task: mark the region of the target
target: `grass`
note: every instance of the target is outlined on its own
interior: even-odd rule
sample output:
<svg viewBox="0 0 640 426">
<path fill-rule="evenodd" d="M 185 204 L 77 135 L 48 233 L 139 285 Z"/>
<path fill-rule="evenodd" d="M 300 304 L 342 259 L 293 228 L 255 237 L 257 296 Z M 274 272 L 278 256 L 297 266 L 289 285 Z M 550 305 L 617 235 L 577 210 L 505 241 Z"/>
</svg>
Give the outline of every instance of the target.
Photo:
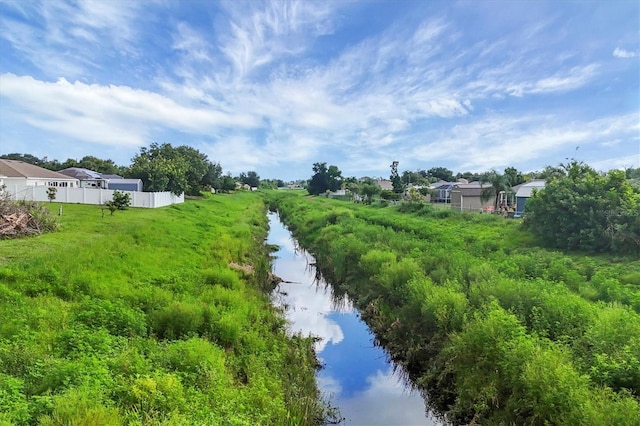
<svg viewBox="0 0 640 426">
<path fill-rule="evenodd" d="M 640 286 L 640 260 L 630 257 L 586 255 L 543 249 L 519 222 L 497 216 L 465 213 L 407 204 L 380 208 L 274 191 L 267 195 L 271 208 L 277 209 L 302 246 L 312 252 L 322 273 L 340 291 L 348 294 L 391 357 L 404 368 L 419 388 L 429 394 L 429 403 L 453 424 L 637 424 L 640 417 Z"/>
<path fill-rule="evenodd" d="M 32 238 L 0 241 L 0 424 L 123 424 L 248 424 L 319 424 L 324 412 L 313 380 L 316 364 L 310 339 L 286 336 L 283 317 L 270 305 L 265 278 L 268 273 L 267 250 L 263 244 L 268 228 L 263 201 L 254 194 L 220 195 L 160 209 L 135 209 L 103 215 L 97 206 L 64 205 L 59 231 Z M 252 274 L 232 265 L 252 265 Z M 57 204 L 47 206 L 57 214 Z"/>
</svg>

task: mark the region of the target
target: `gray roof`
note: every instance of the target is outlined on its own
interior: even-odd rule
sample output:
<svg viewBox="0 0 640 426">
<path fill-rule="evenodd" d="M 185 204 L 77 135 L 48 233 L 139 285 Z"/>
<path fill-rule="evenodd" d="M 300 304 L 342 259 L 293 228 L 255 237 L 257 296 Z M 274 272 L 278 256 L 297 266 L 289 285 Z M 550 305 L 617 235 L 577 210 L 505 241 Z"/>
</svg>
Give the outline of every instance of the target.
<svg viewBox="0 0 640 426">
<path fill-rule="evenodd" d="M 32 178 L 46 179 L 65 180 L 75 180 L 72 177 L 31 164 L 22 161 L 14 160 L 0 159 L 0 174 L 9 178 L 13 177 Z"/>
<path fill-rule="evenodd" d="M 78 179 L 82 180 L 93 179 L 102 179 L 100 173 L 87 169 L 74 167 L 70 167 L 59 171 L 60 173 Z"/>
<path fill-rule="evenodd" d="M 534 189 L 539 190 L 545 188 L 546 180 L 534 180 L 521 185 L 516 192 L 516 197 L 526 198 L 531 197 L 532 193 Z"/>
<path fill-rule="evenodd" d="M 456 183 L 453 187 L 452 192 L 456 192 L 468 197 L 471 196 L 478 197 L 482 195 L 482 191 L 493 186 L 489 183 L 481 184 L 478 182 L 473 182 L 468 184 L 460 183 Z"/>
<path fill-rule="evenodd" d="M 114 179 L 109 179 L 109 183 L 118 184 L 118 183 L 129 184 L 137 184 L 141 182 L 141 179 L 128 179 L 120 178 L 116 178 Z"/>
<path fill-rule="evenodd" d="M 393 190 L 393 186 L 391 180 L 379 179 L 375 182 L 384 190 Z"/>
</svg>

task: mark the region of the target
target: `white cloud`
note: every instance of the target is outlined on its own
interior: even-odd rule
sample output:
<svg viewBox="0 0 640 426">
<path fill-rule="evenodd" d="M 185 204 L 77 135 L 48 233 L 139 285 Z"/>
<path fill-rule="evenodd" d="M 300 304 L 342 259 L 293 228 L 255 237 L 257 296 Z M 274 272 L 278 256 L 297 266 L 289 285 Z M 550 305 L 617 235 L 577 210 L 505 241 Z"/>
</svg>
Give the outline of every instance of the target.
<svg viewBox="0 0 640 426">
<path fill-rule="evenodd" d="M 316 36 L 330 33 L 333 28 L 332 20 L 333 18 L 332 9 L 338 4 L 329 2 L 290 1 L 271 0 L 265 3 L 259 3 L 259 7 L 251 7 L 258 4 L 231 1 L 224 4 L 230 17 L 228 31 L 221 36 L 219 48 L 234 66 L 239 78 L 247 76 L 255 69 L 270 63 L 282 57 L 289 57 L 300 53 L 306 49 L 310 41 Z"/>
<path fill-rule="evenodd" d="M 316 350 L 320 357 L 324 348 L 329 344 L 338 344 L 345 338 L 341 326 L 327 316 L 334 311 L 345 313 L 353 313 L 353 307 L 349 301 L 345 300 L 343 305 L 335 307 L 330 287 L 323 282 L 315 283 L 315 268 L 311 267 L 312 257 L 305 252 L 301 251 L 294 253 L 287 244 L 281 244 L 281 256 L 275 265 L 274 273 L 285 281 L 279 285 L 276 291 L 281 293 L 276 301 L 279 306 L 287 306 L 285 313 L 287 319 L 293 332 L 300 332 L 304 335 L 312 335 L 322 339 L 316 343 Z"/>
<path fill-rule="evenodd" d="M 567 123 L 550 115 L 528 115 L 518 116 L 502 114 L 489 114 L 464 124 L 458 125 L 447 131 L 442 132 L 429 132 L 424 135 L 429 142 L 421 146 L 412 146 L 402 152 L 400 158 L 406 164 L 413 160 L 434 162 L 451 161 L 458 163 L 460 169 L 478 171 L 510 166 L 525 168 L 527 163 L 550 154 L 559 162 L 573 155 L 576 146 L 581 146 L 580 155 L 591 155 L 601 152 L 601 144 L 614 139 L 628 141 L 618 145 L 628 146 L 627 153 L 638 149 L 637 135 L 640 130 L 640 123 L 636 114 L 606 117 L 590 121 L 575 121 Z M 584 158 L 590 161 L 598 158 Z"/>
<path fill-rule="evenodd" d="M 0 75 L 1 95 L 18 112 L 21 119 L 38 128 L 77 139 L 96 143 L 135 146 L 146 144 L 148 135 L 160 128 L 167 128 L 189 133 L 202 134 L 215 131 L 222 127 L 246 128 L 257 126 L 257 119 L 245 114 L 231 115 L 225 112 L 210 109 L 182 106 L 171 99 L 155 93 L 123 86 L 112 86 L 90 85 L 78 82 L 71 83 L 64 79 L 52 83 L 36 80 L 30 77 L 22 77 L 7 73 Z"/>
<path fill-rule="evenodd" d="M 588 163 L 597 170 L 603 171 L 607 171 L 613 169 L 619 169 L 636 168 L 640 167 L 640 142 L 636 142 L 635 146 L 636 150 L 636 153 L 631 155 L 612 158 L 604 160 L 595 161 Z"/>
<path fill-rule="evenodd" d="M 378 371 L 367 379 L 369 386 L 366 390 L 357 393 L 351 397 L 339 400 L 340 413 L 345 419 L 344 425 L 365 425 L 369 426 L 380 425 L 428 425 L 432 426 L 442 424 L 426 412 L 423 398 L 418 393 L 409 391 L 404 382 L 390 369 L 386 372 Z"/>
<path fill-rule="evenodd" d="M 621 58 L 632 58 L 636 56 L 636 52 L 626 50 L 622 48 L 618 47 L 616 47 L 612 53 L 614 57 Z"/>
</svg>

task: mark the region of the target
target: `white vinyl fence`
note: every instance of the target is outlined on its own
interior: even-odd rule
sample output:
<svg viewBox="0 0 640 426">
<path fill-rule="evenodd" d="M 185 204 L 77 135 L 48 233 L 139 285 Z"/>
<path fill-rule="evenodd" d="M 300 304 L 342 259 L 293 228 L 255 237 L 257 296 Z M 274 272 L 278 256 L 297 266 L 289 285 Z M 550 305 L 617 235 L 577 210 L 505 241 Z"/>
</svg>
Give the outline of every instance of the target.
<svg viewBox="0 0 640 426">
<path fill-rule="evenodd" d="M 113 199 L 114 190 L 90 188 L 79 188 L 57 187 L 55 202 L 88 204 L 101 205 Z M 184 202 L 184 194 L 177 196 L 169 192 L 152 192 L 118 191 L 129 194 L 131 199 L 131 207 L 152 208 L 156 208 Z M 8 184 L 5 189 L 13 199 L 20 200 L 43 201 L 49 201 L 47 194 L 48 186 L 23 186 L 15 184 Z"/>
</svg>

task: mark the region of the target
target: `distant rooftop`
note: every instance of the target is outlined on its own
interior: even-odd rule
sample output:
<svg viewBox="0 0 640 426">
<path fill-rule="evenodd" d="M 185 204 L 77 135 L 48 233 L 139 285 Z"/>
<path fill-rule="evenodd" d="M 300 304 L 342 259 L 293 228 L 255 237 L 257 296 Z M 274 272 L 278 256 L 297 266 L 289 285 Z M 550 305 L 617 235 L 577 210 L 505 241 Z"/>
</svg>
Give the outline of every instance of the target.
<svg viewBox="0 0 640 426">
<path fill-rule="evenodd" d="M 59 171 L 60 173 L 78 179 L 82 180 L 91 179 L 103 179 L 100 173 L 87 169 L 74 167 L 70 167 Z"/>
<path fill-rule="evenodd" d="M 39 178 L 46 179 L 54 179 L 59 180 L 63 179 L 67 180 L 72 178 L 70 176 L 46 169 L 32 164 L 17 160 L 0 159 L 0 174 L 9 177 Z"/>
</svg>

